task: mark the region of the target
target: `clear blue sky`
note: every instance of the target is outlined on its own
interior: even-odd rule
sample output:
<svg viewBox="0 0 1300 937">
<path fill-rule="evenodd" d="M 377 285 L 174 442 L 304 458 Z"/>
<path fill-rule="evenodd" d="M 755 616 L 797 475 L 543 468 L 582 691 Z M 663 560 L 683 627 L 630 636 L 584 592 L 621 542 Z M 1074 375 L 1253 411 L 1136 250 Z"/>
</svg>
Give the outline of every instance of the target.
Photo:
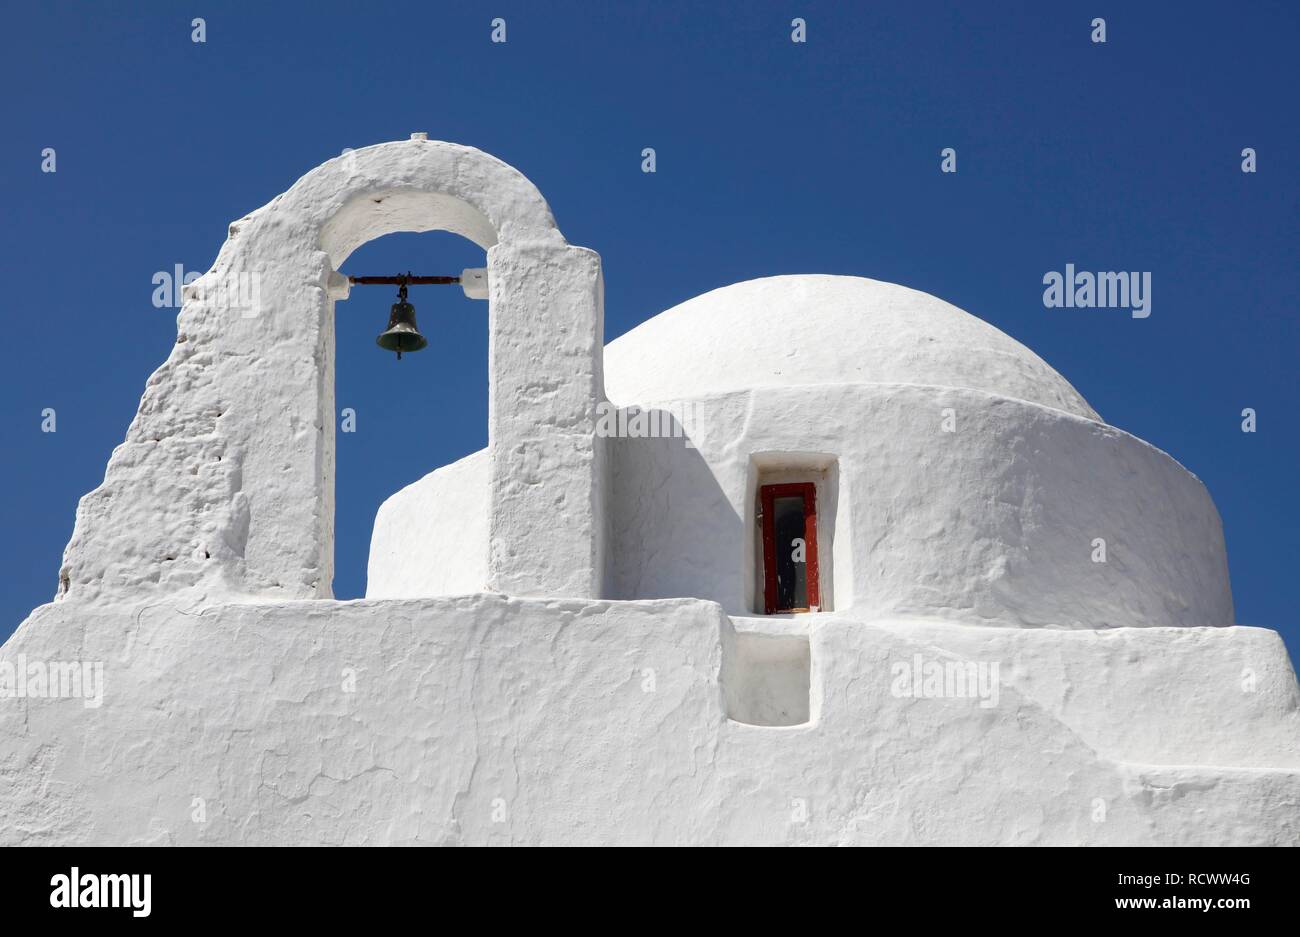
<svg viewBox="0 0 1300 937">
<path fill-rule="evenodd" d="M 525 172 L 547 197 L 566 237 L 603 255 L 608 338 L 687 298 L 726 283 L 785 272 L 858 274 L 906 284 L 949 300 L 1023 341 L 1064 374 L 1109 422 L 1164 448 L 1206 483 L 1224 519 L 1239 623 L 1279 628 L 1296 650 L 1297 496 L 1297 87 L 1298 8 L 1296 3 L 763 3 L 202 3 L 5 4 L 0 49 L 2 87 L 3 426 L 0 639 L 52 594 L 78 498 L 95 486 L 135 411 L 145 380 L 174 343 L 176 311 L 151 305 L 156 271 L 208 269 L 232 222 L 341 151 L 421 132 L 485 149 Z M 448 288 L 418 288 L 412 296 L 432 349 L 397 363 L 373 345 L 392 297 L 373 286 L 339 307 L 338 404 L 358 411 L 358 433 L 339 436 L 336 594 L 361 596 L 373 513 L 389 493 L 486 443 L 486 309 Z M 1152 271 L 1152 317 L 1137 321 L 1121 310 L 1044 309 L 1042 276 L 1070 261 L 1081 269 Z M 350 273 L 453 272 L 485 262 L 479 249 L 448 234 L 394 235 L 361 248 L 344 267 Z M 941 148 L 958 150 L 958 174 L 939 173 Z M 807 19 L 808 43 L 790 42 L 791 17 Z M 489 42 L 491 18 L 507 19 L 507 43 Z M 1107 43 L 1089 41 L 1092 17 L 1107 18 Z M 1259 172 L 1242 174 L 1240 150 L 1257 149 Z M 1258 433 L 1240 432 L 1242 408 L 1258 410 Z M 640 151 L 657 149 L 658 173 L 642 174 Z M 191 42 L 192 17 L 206 18 L 207 43 Z M 56 148 L 57 173 L 40 172 L 43 148 Z M 57 410 L 57 433 L 41 433 L 42 409 Z"/>
</svg>

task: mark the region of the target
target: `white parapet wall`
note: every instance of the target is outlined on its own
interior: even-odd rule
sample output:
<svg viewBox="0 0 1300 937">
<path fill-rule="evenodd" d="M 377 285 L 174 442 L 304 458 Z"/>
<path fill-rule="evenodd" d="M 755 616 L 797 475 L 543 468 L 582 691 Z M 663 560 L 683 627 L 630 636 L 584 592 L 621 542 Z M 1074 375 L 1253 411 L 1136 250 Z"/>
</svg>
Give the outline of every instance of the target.
<svg viewBox="0 0 1300 937">
<path fill-rule="evenodd" d="M 73 601 L 42 607 L 3 649 L 3 662 L 99 661 L 104 675 L 100 701 L 32 696 L 0 700 L 0 844 L 378 844 L 697 843 L 1294 844 L 1300 837 L 1300 752 L 1295 678 L 1277 634 L 1259 629 L 1125 629 L 1097 632 L 978 628 L 941 622 L 869 623 L 838 615 L 810 615 L 765 648 L 754 648 L 753 620 L 734 623 L 713 603 L 691 600 L 624 602 L 516 599 L 481 595 L 442 599 L 223 605 L 183 611 L 164 605 L 86 608 Z M 798 692 L 807 692 L 806 722 L 790 720 Z"/>
</svg>

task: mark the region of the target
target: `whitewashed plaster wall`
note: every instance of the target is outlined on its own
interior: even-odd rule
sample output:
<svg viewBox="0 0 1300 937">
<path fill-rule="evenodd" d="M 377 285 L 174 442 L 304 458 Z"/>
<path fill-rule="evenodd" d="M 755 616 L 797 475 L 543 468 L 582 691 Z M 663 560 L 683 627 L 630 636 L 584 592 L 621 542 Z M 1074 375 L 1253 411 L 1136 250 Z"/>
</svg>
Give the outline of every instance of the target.
<svg viewBox="0 0 1300 937">
<path fill-rule="evenodd" d="M 564 241 L 537 189 L 516 170 L 473 148 L 415 138 L 347 153 L 313 170 L 271 203 L 234 223 L 212 269 L 186 290 L 173 353 L 148 381 L 138 414 L 111 458 L 102 485 L 82 499 L 60 575 L 59 596 L 119 602 L 147 594 L 258 598 L 319 598 L 331 595 L 335 424 L 333 301 L 347 294 L 347 281 L 335 272 L 358 245 L 391 232 L 441 229 L 459 233 L 487 249 L 489 277 L 490 403 L 489 584 L 514 594 L 598 595 L 603 567 L 597 506 L 603 477 L 601 443 L 591 431 L 594 402 L 601 399 L 602 291 L 599 257 Z M 237 288 L 252 276 L 257 284 L 255 306 Z"/>
<path fill-rule="evenodd" d="M 609 596 L 620 598 L 700 597 L 718 601 L 731 615 L 754 613 L 754 457 L 817 453 L 838 460 L 838 510 L 830 504 L 819 521 L 835 520 L 834 544 L 822 551 L 823 571 L 833 565 L 837 608 L 868 619 L 922 616 L 981 624 L 1028 627 L 1221 626 L 1235 624 L 1223 536 L 1218 514 L 1203 484 L 1164 453 L 1113 427 L 1046 407 L 963 389 L 865 384 L 766 388 L 689 401 L 646 403 L 693 424 L 692 450 L 675 438 L 613 440 Z M 1106 541 L 1106 563 L 1093 562 L 1096 538 Z M 942 430 L 947 409 L 955 414 L 955 433 Z"/>
<path fill-rule="evenodd" d="M 780 386 L 646 406 L 692 426 L 691 448 L 684 438 L 610 438 L 608 597 L 621 599 L 702 598 L 717 601 L 732 616 L 761 611 L 757 601 L 753 502 L 760 466 L 778 464 L 834 465 L 833 484 L 820 487 L 819 538 L 823 575 L 832 585 L 833 608 L 867 620 L 922 616 L 992 626 L 1081 628 L 1227 626 L 1235 623 L 1223 532 L 1217 511 L 1203 485 L 1167 454 L 1113 427 L 1056 410 L 974 391 L 901 385 Z M 480 454 L 425 477 L 387 501 L 377 517 L 371 551 L 369 598 L 425 596 L 477 591 L 480 571 L 445 550 L 450 530 L 469 556 L 476 555 L 478 528 L 473 516 L 488 481 Z M 955 433 L 942 431 L 947 409 L 955 412 Z M 1106 562 L 1094 562 L 1097 538 L 1105 541 Z M 834 414 L 833 418 L 809 421 L 807 414 Z"/>
<path fill-rule="evenodd" d="M 87 710 L 80 700 L 17 699 L 0 704 L 0 844 L 228 843 L 685 843 L 1296 844 L 1300 839 L 1300 753 L 1295 678 L 1276 633 L 1250 628 L 1069 631 L 974 628 L 944 622 L 873 624 L 833 614 L 802 619 L 811 662 L 807 723 L 783 726 L 748 725 L 729 717 L 729 689 L 752 658 L 733 659 L 736 631 L 717 605 L 690 599 L 623 603 L 475 596 L 442 599 L 218 605 L 184 612 L 165 604 L 70 615 L 71 602 L 44 606 L 5 647 L 5 658 L 49 659 L 69 654 L 105 661 L 104 705 Z M 920 698 L 893 693 L 893 667 L 916 656 L 1002 663 L 1001 690 L 995 706 L 974 698 Z M 206 820 L 194 822 L 195 798 L 202 799 Z M 1256 676 L 1250 693 L 1241 682 L 1247 668 Z"/>
</svg>

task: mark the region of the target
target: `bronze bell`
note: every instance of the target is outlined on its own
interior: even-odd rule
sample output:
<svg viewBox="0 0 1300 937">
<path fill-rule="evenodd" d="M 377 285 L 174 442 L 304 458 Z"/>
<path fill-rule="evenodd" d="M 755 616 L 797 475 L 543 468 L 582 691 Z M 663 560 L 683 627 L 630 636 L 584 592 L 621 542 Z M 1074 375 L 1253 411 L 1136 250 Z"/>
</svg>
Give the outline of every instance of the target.
<svg viewBox="0 0 1300 937">
<path fill-rule="evenodd" d="M 414 306 L 407 301 L 407 285 L 401 284 L 399 291 L 399 301 L 392 305 L 387 329 L 377 337 L 376 342 L 379 347 L 396 352 L 399 361 L 403 352 L 413 352 L 425 348 L 428 343 L 426 339 L 417 329 Z"/>
</svg>

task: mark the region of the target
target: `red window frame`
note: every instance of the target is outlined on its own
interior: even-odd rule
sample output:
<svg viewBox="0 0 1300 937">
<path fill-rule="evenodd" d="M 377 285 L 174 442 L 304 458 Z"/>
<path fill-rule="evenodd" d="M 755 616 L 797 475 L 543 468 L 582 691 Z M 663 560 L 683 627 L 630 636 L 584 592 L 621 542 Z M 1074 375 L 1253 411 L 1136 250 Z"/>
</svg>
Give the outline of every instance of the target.
<svg viewBox="0 0 1300 937">
<path fill-rule="evenodd" d="M 819 572 L 817 540 L 816 485 L 810 482 L 764 485 L 760 487 L 760 499 L 762 514 L 762 532 L 765 610 L 766 614 L 807 611 L 820 607 Z M 805 545 L 807 608 L 777 609 L 776 549 L 774 522 L 774 500 L 779 497 L 803 496 L 805 522 L 804 537 Z"/>
</svg>

